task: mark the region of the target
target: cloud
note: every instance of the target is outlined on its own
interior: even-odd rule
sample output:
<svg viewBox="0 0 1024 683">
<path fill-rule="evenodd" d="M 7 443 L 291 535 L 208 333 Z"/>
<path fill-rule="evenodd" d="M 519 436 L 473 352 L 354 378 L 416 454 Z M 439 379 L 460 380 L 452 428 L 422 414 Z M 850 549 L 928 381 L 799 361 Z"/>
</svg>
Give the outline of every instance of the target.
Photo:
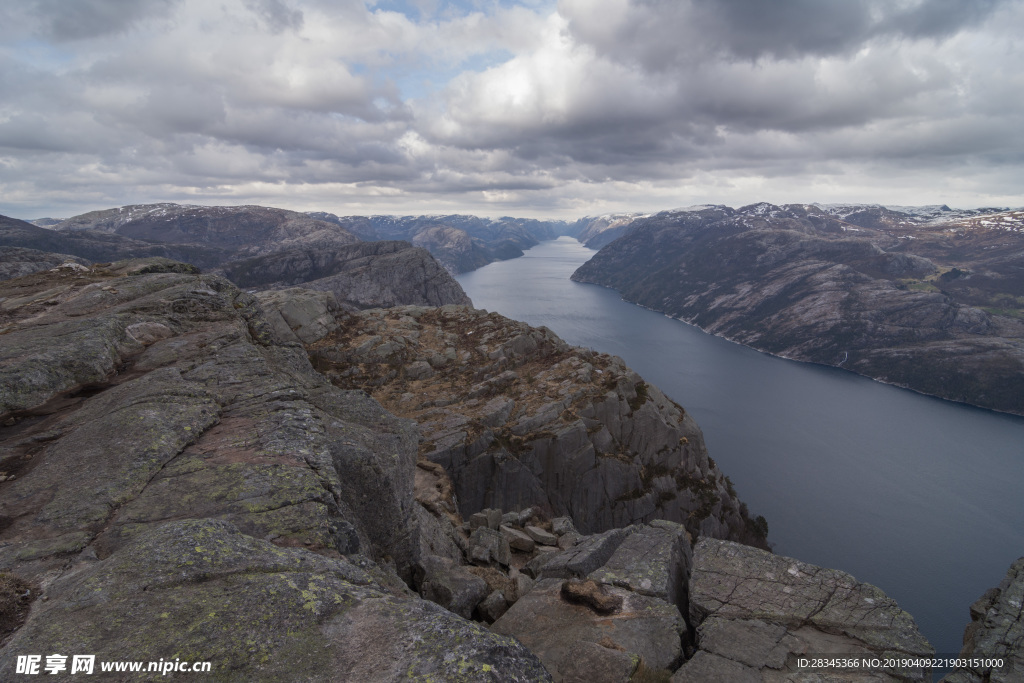
<svg viewBox="0 0 1024 683">
<path fill-rule="evenodd" d="M 467 0 L 455 4 L 421 0 L 84 0 L 75 3 L 35 0 L 0 7 L 0 213 L 29 216 L 153 200 L 272 202 L 294 208 L 320 208 L 348 214 L 370 205 L 375 212 L 448 210 L 571 215 L 597 210 L 655 209 L 710 200 L 743 205 L 756 200 L 833 201 L 872 190 L 900 204 L 949 201 L 970 189 L 980 205 L 1021 195 L 1024 119 L 1023 49 L 1013 29 L 1024 22 L 1021 0 L 787 0 L 778 2 L 690 0 Z"/>
</svg>

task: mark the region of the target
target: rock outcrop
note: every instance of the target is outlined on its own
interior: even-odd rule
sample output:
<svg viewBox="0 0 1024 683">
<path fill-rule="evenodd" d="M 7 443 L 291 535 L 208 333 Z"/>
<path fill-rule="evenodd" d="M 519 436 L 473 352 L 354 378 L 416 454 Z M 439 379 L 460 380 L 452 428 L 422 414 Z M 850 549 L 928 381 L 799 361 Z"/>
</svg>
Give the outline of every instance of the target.
<svg viewBox="0 0 1024 683">
<path fill-rule="evenodd" d="M 247 289 L 274 289 L 299 285 L 304 288 L 332 292 L 343 306 L 353 309 L 402 305 L 440 306 L 448 304 L 471 305 L 471 301 L 459 285 L 427 251 L 400 241 L 358 242 L 330 249 L 300 249 L 284 250 L 265 256 L 227 263 L 218 271 L 238 286 Z"/>
<path fill-rule="evenodd" d="M 88 261 L 71 255 L 50 253 L 28 248 L 0 246 L 0 281 L 20 277 L 60 266 L 66 263 L 74 263 L 80 265 L 88 265 Z"/>
<path fill-rule="evenodd" d="M 763 521 L 752 521 L 704 450 L 699 431 L 682 410 L 612 357 L 568 346 L 549 332 L 461 306 L 345 312 L 333 293 L 291 288 L 250 295 L 226 280 L 169 259 L 139 259 L 103 265 L 68 265 L 0 283 L 0 679 L 15 680 L 20 655 L 95 654 L 97 673 L 110 661 L 210 661 L 213 679 L 226 681 L 331 680 L 555 681 L 559 682 L 836 680 L 836 673 L 802 668 L 799 657 L 816 653 L 928 656 L 932 653 L 911 619 L 880 591 L 845 575 L 727 541 L 694 537 L 716 534 L 764 542 Z M 1020 670 L 1022 561 L 973 607 L 964 654 L 1003 656 L 1017 669 L 956 671 L 950 682 L 1017 680 Z M 844 672 L 840 680 L 926 680 L 926 670 Z M 595 503 L 576 488 L 579 480 L 600 483 Z M 131 680 L 163 680 L 160 672 L 142 672 Z"/>
<path fill-rule="evenodd" d="M 1013 563 L 999 586 L 988 591 L 970 607 L 971 622 L 965 630 L 964 645 L 959 657 L 965 660 L 975 660 L 971 665 L 958 668 L 942 679 L 942 683 L 1007 683 L 1024 680 L 1024 583 L 1024 556 Z"/>
<path fill-rule="evenodd" d="M 139 262 L 35 274 L 0 284 L 0 520 L 0 570 L 40 587 L 26 619 L 0 648 L 0 679 L 13 680 L 18 654 L 93 653 L 99 663 L 114 660 L 211 660 L 218 680 L 392 680 L 433 677 L 449 680 L 547 681 L 543 667 L 524 647 L 413 595 L 406 586 L 419 562 L 418 505 L 414 499 L 416 432 L 413 423 L 390 415 L 363 392 L 337 390 L 312 368 L 295 335 L 282 339 L 255 299 L 217 276 L 191 274 L 183 264 Z"/>
<path fill-rule="evenodd" d="M 573 280 L 604 285 L 620 291 L 625 299 L 684 320 L 710 332 L 782 357 L 834 366 L 936 396 L 1024 415 L 1024 244 L 1024 214 L 1017 212 L 931 223 L 891 211 L 853 211 L 837 215 L 817 206 L 757 204 L 737 210 L 719 206 L 666 212 L 634 221 L 628 233 L 605 247 L 572 275 Z"/>
<path fill-rule="evenodd" d="M 392 413 L 417 420 L 421 430 L 420 456 L 444 467 L 453 482 L 461 514 L 467 517 L 485 508 L 519 510 L 536 505 L 552 516 L 569 515 L 581 532 L 590 533 L 659 518 L 683 523 L 693 536 L 704 535 L 765 545 L 766 524 L 751 518 L 728 481 L 707 454 L 700 430 L 685 410 L 629 369 L 619 358 L 569 346 L 546 328 L 534 328 L 493 313 L 448 305 L 439 309 L 406 307 L 358 312 L 341 319 L 338 330 L 310 347 L 315 366 L 343 388 L 367 390 Z"/>
<path fill-rule="evenodd" d="M 876 587 L 858 582 L 851 576 L 840 571 L 825 569 L 734 543 L 702 538 L 693 549 L 693 567 L 689 582 L 689 622 L 696 630 L 696 653 L 673 675 L 673 683 L 686 683 L 711 680 L 756 681 L 818 680 L 872 681 L 931 681 L 931 668 L 887 669 L 883 667 L 813 668 L 799 665 L 799 658 L 857 657 L 868 658 L 932 658 L 935 651 L 919 632 L 913 618 Z"/>
</svg>

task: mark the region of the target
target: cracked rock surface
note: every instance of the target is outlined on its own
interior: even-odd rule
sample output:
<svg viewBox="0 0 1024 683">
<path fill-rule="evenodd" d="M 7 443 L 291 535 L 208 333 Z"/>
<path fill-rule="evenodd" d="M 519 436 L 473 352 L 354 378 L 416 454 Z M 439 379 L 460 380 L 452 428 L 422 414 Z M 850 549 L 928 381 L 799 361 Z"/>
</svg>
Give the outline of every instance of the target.
<svg viewBox="0 0 1024 683">
<path fill-rule="evenodd" d="M 12 681 L 19 653 L 92 653 L 105 660 L 209 659 L 217 668 L 218 680 L 397 680 L 410 675 L 472 682 L 495 671 L 499 681 L 547 680 L 546 671 L 527 650 L 412 594 L 407 585 L 420 552 L 414 487 L 417 434 L 412 422 L 391 415 L 364 392 L 339 390 L 314 371 L 298 339 L 271 325 L 256 299 L 216 276 L 191 274 L 182 264 L 138 262 L 39 273 L 0 284 L 0 568 L 42 588 L 24 623 L 0 648 L 0 678 Z"/>
<path fill-rule="evenodd" d="M 931 657 L 935 652 L 918 630 L 913 618 L 875 586 L 859 582 L 844 572 L 822 568 L 734 543 L 702 538 L 693 549 L 693 568 L 689 582 L 689 612 L 691 624 L 697 629 L 696 645 L 705 655 L 691 659 L 675 674 L 674 681 L 697 681 L 720 660 L 727 660 L 739 680 L 757 672 L 757 680 L 794 680 L 811 674 L 796 668 L 796 656 L 855 654 L 882 657 Z M 852 673 L 842 680 L 917 681 L 930 680 L 930 669 L 902 669 Z"/>
</svg>

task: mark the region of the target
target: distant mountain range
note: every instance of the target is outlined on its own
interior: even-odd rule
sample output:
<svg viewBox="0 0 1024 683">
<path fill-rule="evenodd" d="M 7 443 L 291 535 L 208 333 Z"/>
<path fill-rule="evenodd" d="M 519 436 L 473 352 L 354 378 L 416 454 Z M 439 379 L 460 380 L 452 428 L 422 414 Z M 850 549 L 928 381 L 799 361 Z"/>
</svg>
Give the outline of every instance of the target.
<svg viewBox="0 0 1024 683">
<path fill-rule="evenodd" d="M 601 251 L 574 274 L 574 279 L 616 288 L 626 299 L 692 323 L 708 331 L 780 356 L 835 366 L 929 394 L 1024 415 L 1024 210 L 993 208 L 958 210 L 944 205 L 907 207 L 855 204 L 754 204 L 737 209 L 718 205 L 702 205 L 649 214 L 628 213 L 586 217 L 573 222 L 461 215 L 387 216 L 340 216 L 321 212 L 303 213 L 259 206 L 207 207 L 163 203 L 113 208 L 64 219 L 37 219 L 37 225 L 0 216 L 0 275 L 11 277 L 49 267 L 66 256 L 98 263 L 131 257 L 166 257 L 222 273 L 245 287 L 274 288 L 299 284 L 336 291 L 340 299 L 357 308 L 378 298 L 438 295 L 446 301 L 463 301 L 461 290 L 415 247 L 423 247 L 451 274 L 469 271 L 496 260 L 514 258 L 541 241 L 568 234 Z M 406 292 L 389 272 L 398 265 L 417 279 Z"/>
<path fill-rule="evenodd" d="M 1024 210 L 986 209 L 956 211 L 944 206 L 896 210 L 875 205 L 773 205 L 762 203 L 735 209 L 723 206 L 690 207 L 633 219 L 623 235 L 606 246 L 571 277 L 576 281 L 600 284 L 618 290 L 626 299 L 691 323 L 713 333 L 780 356 L 835 366 L 925 393 L 1024 415 Z"/>
</svg>

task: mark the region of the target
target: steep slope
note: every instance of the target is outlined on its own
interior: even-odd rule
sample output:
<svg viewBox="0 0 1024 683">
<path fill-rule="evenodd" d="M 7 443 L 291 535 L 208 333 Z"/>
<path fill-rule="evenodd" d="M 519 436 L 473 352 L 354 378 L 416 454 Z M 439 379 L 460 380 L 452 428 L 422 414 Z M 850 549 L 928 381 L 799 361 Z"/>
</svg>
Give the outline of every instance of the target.
<svg viewBox="0 0 1024 683">
<path fill-rule="evenodd" d="M 594 249 L 599 249 L 613 241 L 627 232 L 636 220 L 646 218 L 647 214 L 628 213 L 624 214 L 608 214 L 597 217 L 587 217 L 580 219 L 574 223 L 573 228 L 574 236 L 587 247 Z"/>
<path fill-rule="evenodd" d="M 637 222 L 630 233 L 605 247 L 571 277 L 617 289 L 626 299 L 690 322 L 708 331 L 780 356 L 840 367 L 929 394 L 1024 415 L 1024 290 L 1020 269 L 1024 261 L 1024 236 L 1017 211 L 940 223 L 878 207 L 847 207 L 843 212 L 802 205 L 781 207 L 759 204 L 737 210 L 722 206 L 665 212 Z"/>
<path fill-rule="evenodd" d="M 407 304 L 434 306 L 449 304 L 471 305 L 471 301 L 459 285 L 427 251 L 399 241 L 364 242 L 327 249 L 293 249 L 226 264 L 218 271 L 240 287 L 254 289 L 277 289 L 301 284 L 305 288 L 333 292 L 342 304 L 356 309 Z"/>
<path fill-rule="evenodd" d="M 621 359 L 570 346 L 545 328 L 536 329 L 493 313 L 461 307 L 434 309 L 400 307 L 356 313 L 341 319 L 337 331 L 310 347 L 315 365 L 341 387 L 366 390 L 396 415 L 416 419 L 422 432 L 421 456 L 444 467 L 453 482 L 461 513 L 465 516 L 490 507 L 513 511 L 537 505 L 551 515 L 570 515 L 580 530 L 590 533 L 658 518 L 683 523 L 691 534 L 730 539 L 765 546 L 765 520 L 752 520 L 730 484 L 709 457 L 699 428 L 684 410 L 625 366 Z"/>
</svg>

